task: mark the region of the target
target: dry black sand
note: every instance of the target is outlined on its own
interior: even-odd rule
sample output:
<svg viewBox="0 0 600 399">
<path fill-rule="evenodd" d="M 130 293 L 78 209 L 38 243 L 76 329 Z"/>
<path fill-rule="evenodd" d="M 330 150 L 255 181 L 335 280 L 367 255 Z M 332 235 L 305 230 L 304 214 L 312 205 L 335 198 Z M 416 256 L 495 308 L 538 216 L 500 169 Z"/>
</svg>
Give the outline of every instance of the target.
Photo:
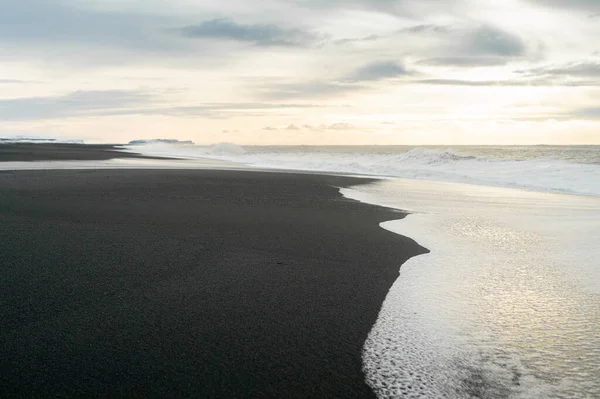
<svg viewBox="0 0 600 399">
<path fill-rule="evenodd" d="M 425 251 L 413 241 L 380 229 L 378 222 L 404 217 L 400 213 L 344 199 L 335 187 L 365 182 L 352 178 L 312 175 L 201 170 L 192 171 L 156 171 L 116 170 L 108 171 L 32 171 L 0 172 L 0 396 L 88 396 L 95 395 L 153 397 L 373 397 L 361 370 L 361 349 L 403 261 Z"/>
<path fill-rule="evenodd" d="M 138 154 L 119 151 L 119 147 L 112 145 L 86 145 L 78 144 L 46 143 L 42 144 L 36 143 L 0 143 L 0 162 L 19 161 L 47 161 L 70 160 L 105 160 L 119 158 L 135 158 L 156 159 L 152 157 L 144 156 Z"/>
</svg>

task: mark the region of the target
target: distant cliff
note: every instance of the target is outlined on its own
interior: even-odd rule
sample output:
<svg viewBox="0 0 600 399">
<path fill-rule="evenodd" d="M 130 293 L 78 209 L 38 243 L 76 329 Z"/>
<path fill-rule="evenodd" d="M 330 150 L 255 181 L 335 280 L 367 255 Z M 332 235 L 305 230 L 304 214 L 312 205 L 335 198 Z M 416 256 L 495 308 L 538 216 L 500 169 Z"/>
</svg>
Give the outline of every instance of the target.
<svg viewBox="0 0 600 399">
<path fill-rule="evenodd" d="M 190 140 L 182 141 L 175 139 L 152 139 L 148 140 L 134 140 L 129 142 L 128 144 L 131 145 L 152 144 L 158 143 L 169 144 L 182 144 L 191 145 L 195 144 Z"/>
</svg>

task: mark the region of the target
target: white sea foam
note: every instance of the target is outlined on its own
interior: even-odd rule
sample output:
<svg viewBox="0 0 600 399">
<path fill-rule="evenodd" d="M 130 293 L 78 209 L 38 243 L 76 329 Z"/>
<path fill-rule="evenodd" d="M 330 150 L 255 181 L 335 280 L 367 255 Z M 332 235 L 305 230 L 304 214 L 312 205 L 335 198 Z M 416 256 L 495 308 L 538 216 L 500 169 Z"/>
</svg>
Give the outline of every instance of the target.
<svg viewBox="0 0 600 399">
<path fill-rule="evenodd" d="M 3 143 L 52 143 L 75 144 L 84 144 L 83 140 L 76 139 L 56 138 L 52 138 L 39 136 L 23 135 L 15 135 L 13 136 L 0 136 L 0 144 Z"/>
<path fill-rule="evenodd" d="M 315 147 L 243 147 L 232 144 L 220 144 L 206 147 L 197 146 L 157 145 L 125 147 L 132 151 L 150 155 L 170 156 L 190 158 L 212 158 L 269 168 L 400 177 L 413 179 L 454 182 L 482 185 L 529 189 L 534 191 L 567 193 L 600 196 L 600 149 L 590 150 L 598 159 L 598 163 L 584 163 L 548 158 L 549 151 L 544 147 L 539 152 L 545 156 L 540 159 L 527 159 L 493 158 L 471 155 L 466 150 L 436 149 L 419 147 L 410 149 L 403 148 L 397 151 L 374 151 L 373 147 L 348 149 L 341 151 Z"/>
<path fill-rule="evenodd" d="M 367 381 L 381 398 L 413 397 L 484 398 L 600 398 L 600 271 L 598 267 L 600 234 L 600 199 L 594 198 L 448 183 L 423 182 L 400 179 L 388 179 L 378 183 L 340 190 L 345 196 L 369 203 L 416 211 L 405 219 L 382 223 L 383 228 L 413 238 L 432 252 L 411 259 L 402 266 L 399 277 L 388 294 L 364 348 L 364 365 Z"/>
</svg>

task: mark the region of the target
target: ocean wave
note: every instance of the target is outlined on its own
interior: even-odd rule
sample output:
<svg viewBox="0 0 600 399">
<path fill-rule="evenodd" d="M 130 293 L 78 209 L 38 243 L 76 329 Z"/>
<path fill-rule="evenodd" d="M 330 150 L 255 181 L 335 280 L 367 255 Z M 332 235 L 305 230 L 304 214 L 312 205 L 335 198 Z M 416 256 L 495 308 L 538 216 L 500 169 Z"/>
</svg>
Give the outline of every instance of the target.
<svg viewBox="0 0 600 399">
<path fill-rule="evenodd" d="M 0 136 L 0 143 L 38 143 L 42 144 L 47 143 L 74 144 L 84 144 L 84 140 L 75 139 L 53 138 L 42 137 L 32 136 L 24 136 L 18 135 L 16 136 Z"/>
<path fill-rule="evenodd" d="M 158 149 L 152 147 L 132 148 L 133 151 L 154 155 L 190 158 L 207 158 L 223 160 L 259 167 L 305 171 L 313 171 L 441 181 L 525 189 L 537 191 L 600 196 L 600 165 L 579 163 L 547 158 L 523 160 L 480 157 L 451 149 L 435 149 L 420 147 L 394 152 L 360 152 L 356 150 L 341 152 L 312 151 L 308 148 L 303 149 L 295 148 L 285 149 L 281 147 L 243 147 L 230 143 L 222 143 L 212 146 L 162 147 Z"/>
<path fill-rule="evenodd" d="M 246 153 L 245 149 L 241 146 L 231 143 L 227 142 L 223 142 L 206 147 L 207 155 L 214 154 L 229 154 L 238 155 Z"/>
</svg>

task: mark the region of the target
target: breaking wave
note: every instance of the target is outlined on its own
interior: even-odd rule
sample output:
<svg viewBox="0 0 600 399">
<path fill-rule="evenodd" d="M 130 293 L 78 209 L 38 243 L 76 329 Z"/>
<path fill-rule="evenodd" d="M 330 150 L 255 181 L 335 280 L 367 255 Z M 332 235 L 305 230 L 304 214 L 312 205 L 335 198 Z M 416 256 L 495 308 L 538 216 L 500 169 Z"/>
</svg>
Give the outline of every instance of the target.
<svg viewBox="0 0 600 399">
<path fill-rule="evenodd" d="M 449 149 L 436 149 L 421 147 L 409 149 L 404 148 L 393 151 L 374 151 L 369 147 L 340 151 L 325 147 L 243 147 L 229 143 L 223 143 L 210 146 L 146 146 L 131 148 L 132 151 L 152 155 L 191 158 L 207 158 L 223 160 L 254 166 L 279 169 L 367 175 L 441 181 L 525 189 L 538 191 L 600 196 L 600 163 L 579 163 L 546 157 L 535 159 L 511 159 L 506 155 L 502 158 L 487 158 Z M 510 152 L 510 147 L 505 151 Z"/>
</svg>

